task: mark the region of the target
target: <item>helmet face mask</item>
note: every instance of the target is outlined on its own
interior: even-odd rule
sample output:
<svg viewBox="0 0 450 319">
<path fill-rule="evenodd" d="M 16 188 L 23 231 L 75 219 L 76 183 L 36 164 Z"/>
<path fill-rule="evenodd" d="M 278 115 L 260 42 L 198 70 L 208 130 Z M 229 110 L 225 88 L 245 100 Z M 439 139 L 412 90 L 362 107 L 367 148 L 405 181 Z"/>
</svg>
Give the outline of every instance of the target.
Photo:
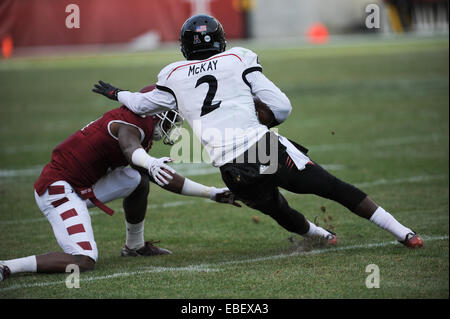
<svg viewBox="0 0 450 319">
<path fill-rule="evenodd" d="M 157 123 L 154 130 L 154 137 L 160 137 L 159 139 L 163 138 L 163 143 L 167 145 L 173 145 L 178 139 L 181 135 L 180 129 L 181 129 L 184 119 L 176 110 L 172 110 L 161 113 L 155 115 L 160 119 Z"/>
<path fill-rule="evenodd" d="M 181 51 L 187 60 L 204 59 L 221 52 L 225 51 L 226 45 L 225 33 L 222 26 L 218 20 L 211 16 L 201 14 L 203 15 L 196 15 L 191 17 L 183 24 L 180 35 Z"/>
</svg>

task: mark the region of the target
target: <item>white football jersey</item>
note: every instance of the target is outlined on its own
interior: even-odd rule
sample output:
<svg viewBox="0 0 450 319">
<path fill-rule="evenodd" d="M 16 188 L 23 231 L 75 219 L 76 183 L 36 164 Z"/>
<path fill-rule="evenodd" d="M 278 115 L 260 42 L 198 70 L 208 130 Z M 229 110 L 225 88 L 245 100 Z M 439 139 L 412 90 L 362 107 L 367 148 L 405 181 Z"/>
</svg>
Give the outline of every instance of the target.
<svg viewBox="0 0 450 319">
<path fill-rule="evenodd" d="M 159 73 L 157 85 L 155 90 L 145 93 L 123 91 L 118 93 L 118 100 L 135 113 L 149 115 L 176 108 L 187 121 L 207 151 L 214 166 L 218 167 L 236 158 L 257 142 L 268 130 L 266 126 L 259 123 L 255 110 L 253 98 L 253 93 L 271 109 L 279 123 L 283 122 L 291 112 L 291 106 L 288 98 L 269 80 L 262 73 L 262 68 L 255 53 L 245 48 L 236 47 L 203 60 L 192 60 L 175 62 L 167 66 Z"/>
<path fill-rule="evenodd" d="M 243 153 L 252 145 L 258 141 L 269 129 L 265 126 L 260 124 L 257 118 L 251 90 L 245 79 L 245 73 L 257 69 L 262 70 L 257 60 L 257 56 L 252 51 L 242 48 L 234 48 L 213 56 L 209 59 L 198 61 L 182 61 L 171 64 L 162 70 L 158 76 L 157 88 L 161 90 L 170 89 L 173 93 L 177 100 L 177 106 L 179 111 L 187 121 L 207 151 L 214 166 L 220 166 L 232 160 Z"/>
</svg>

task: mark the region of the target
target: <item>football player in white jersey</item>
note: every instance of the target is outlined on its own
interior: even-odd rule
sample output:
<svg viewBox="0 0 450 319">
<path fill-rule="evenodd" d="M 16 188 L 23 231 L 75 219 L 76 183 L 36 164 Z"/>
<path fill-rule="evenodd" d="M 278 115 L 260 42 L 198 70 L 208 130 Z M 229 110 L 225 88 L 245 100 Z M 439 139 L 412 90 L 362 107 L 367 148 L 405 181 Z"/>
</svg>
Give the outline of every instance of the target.
<svg viewBox="0 0 450 319">
<path fill-rule="evenodd" d="M 173 63 L 162 69 L 158 76 L 157 88 L 149 93 L 129 92 L 100 81 L 92 91 L 120 102 L 137 114 L 150 115 L 167 110 L 178 110 L 187 121 L 208 152 L 214 166 L 219 167 L 224 181 L 228 188 L 248 206 L 272 217 L 287 230 L 306 237 L 325 237 L 329 244 L 337 244 L 337 238 L 335 234 L 310 222 L 298 211 L 290 207 L 279 191 L 279 187 L 298 194 L 314 194 L 338 202 L 359 216 L 367 219 L 391 233 L 404 245 L 411 248 L 422 247 L 422 239 L 412 230 L 402 225 L 389 213 L 375 203 L 361 190 L 334 177 L 307 156 L 307 149 L 280 135 L 270 132 L 269 128 L 284 122 L 291 113 L 292 107 L 287 96 L 264 75 L 256 54 L 250 50 L 238 47 L 227 50 L 224 30 L 218 20 L 208 15 L 195 15 L 187 20 L 182 27 L 180 36 L 181 50 L 186 60 Z M 266 109 L 258 109 L 270 114 L 270 121 L 261 124 L 255 111 L 255 101 L 261 101 L 257 105 L 266 105 Z"/>
</svg>

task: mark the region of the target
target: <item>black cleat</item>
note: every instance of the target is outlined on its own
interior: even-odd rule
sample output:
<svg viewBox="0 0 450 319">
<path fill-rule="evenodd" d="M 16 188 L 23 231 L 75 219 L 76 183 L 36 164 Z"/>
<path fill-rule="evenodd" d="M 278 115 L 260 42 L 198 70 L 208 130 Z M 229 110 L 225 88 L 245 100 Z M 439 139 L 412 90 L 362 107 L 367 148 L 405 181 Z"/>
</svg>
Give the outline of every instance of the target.
<svg viewBox="0 0 450 319">
<path fill-rule="evenodd" d="M 152 244 L 157 243 L 157 242 L 152 241 L 149 241 L 145 242 L 144 246 L 138 249 L 131 249 L 129 248 L 125 245 L 122 249 L 120 255 L 123 257 L 131 257 L 146 256 L 150 256 L 165 255 L 172 254 L 172 252 L 166 249 L 157 247 Z"/>
<path fill-rule="evenodd" d="M 0 282 L 6 279 L 10 276 L 11 273 L 9 267 L 3 264 L 0 264 Z"/>
</svg>

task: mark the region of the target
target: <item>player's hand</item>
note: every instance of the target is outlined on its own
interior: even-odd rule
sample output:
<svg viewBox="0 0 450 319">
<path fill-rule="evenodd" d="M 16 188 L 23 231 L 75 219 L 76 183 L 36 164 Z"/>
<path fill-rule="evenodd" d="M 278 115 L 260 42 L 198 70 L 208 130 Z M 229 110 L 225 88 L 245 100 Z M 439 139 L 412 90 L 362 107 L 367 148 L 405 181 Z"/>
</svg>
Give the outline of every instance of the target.
<svg viewBox="0 0 450 319">
<path fill-rule="evenodd" d="M 237 197 L 227 188 L 219 188 L 211 187 L 210 196 L 211 200 L 213 200 L 219 203 L 224 203 L 231 204 L 237 207 L 241 207 L 241 205 L 240 204 L 236 202 Z"/>
<path fill-rule="evenodd" d="M 122 91 L 122 90 L 100 80 L 98 83 L 100 84 L 95 84 L 93 89 L 92 90 L 93 92 L 104 95 L 110 99 L 114 100 L 118 100 L 117 96 L 118 92 Z"/>
<path fill-rule="evenodd" d="M 164 157 L 160 158 L 154 158 L 150 164 L 149 165 L 148 169 L 149 173 L 153 178 L 156 183 L 162 187 L 170 183 L 168 182 L 173 178 L 168 172 L 175 174 L 176 172 L 173 168 L 165 164 L 166 163 L 172 162 L 172 159 L 168 157 Z"/>
</svg>

